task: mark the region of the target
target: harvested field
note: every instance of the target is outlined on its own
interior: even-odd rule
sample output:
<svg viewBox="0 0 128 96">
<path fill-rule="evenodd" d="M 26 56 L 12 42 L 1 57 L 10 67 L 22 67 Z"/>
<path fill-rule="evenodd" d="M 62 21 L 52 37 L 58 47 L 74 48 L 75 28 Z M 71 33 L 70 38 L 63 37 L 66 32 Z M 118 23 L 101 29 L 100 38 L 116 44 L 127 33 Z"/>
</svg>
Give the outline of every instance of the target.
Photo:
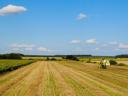
<svg viewBox="0 0 128 96">
<path fill-rule="evenodd" d="M 118 63 L 122 63 L 128 65 L 128 61 L 117 61 Z"/>
<path fill-rule="evenodd" d="M 21 68 L 6 74 L 0 76 L 0 96 L 127 96 L 128 94 L 128 67 L 126 66 L 111 66 L 110 68 L 103 70 L 105 69 L 99 69 L 97 64 L 90 64 L 84 63 L 77 61 L 39 61 L 37 62 L 32 64 Z"/>
</svg>

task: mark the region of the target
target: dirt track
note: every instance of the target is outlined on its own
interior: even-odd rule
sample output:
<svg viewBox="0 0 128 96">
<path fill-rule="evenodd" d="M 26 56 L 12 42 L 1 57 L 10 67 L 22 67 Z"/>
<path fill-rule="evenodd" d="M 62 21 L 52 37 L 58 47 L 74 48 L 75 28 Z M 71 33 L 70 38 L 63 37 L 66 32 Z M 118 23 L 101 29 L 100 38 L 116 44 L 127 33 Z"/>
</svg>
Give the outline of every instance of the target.
<svg viewBox="0 0 128 96">
<path fill-rule="evenodd" d="M 92 64 L 86 64 L 79 62 L 80 63 L 75 62 L 57 61 L 59 62 L 49 61 L 40 61 L 19 69 L 4 75 L 0 76 L 0 96 L 127 96 L 128 92 L 128 68 L 126 67 L 110 67 L 112 68 L 106 70 L 102 70 L 98 69 L 96 65 Z"/>
</svg>

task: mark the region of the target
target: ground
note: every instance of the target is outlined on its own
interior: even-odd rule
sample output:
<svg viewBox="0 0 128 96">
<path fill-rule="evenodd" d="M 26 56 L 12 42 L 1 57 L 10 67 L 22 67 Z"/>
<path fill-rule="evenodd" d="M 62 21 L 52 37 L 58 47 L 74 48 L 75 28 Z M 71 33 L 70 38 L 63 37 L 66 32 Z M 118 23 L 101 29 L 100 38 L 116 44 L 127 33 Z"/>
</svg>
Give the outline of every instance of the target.
<svg viewBox="0 0 128 96">
<path fill-rule="evenodd" d="M 0 77 L 0 96 L 127 96 L 128 94 L 128 67 L 126 66 L 111 66 L 110 68 L 106 69 L 99 69 L 97 64 L 89 64 L 84 62 L 76 61 L 39 61 L 37 62 L 26 66 L 5 74 L 1 74 Z"/>
</svg>

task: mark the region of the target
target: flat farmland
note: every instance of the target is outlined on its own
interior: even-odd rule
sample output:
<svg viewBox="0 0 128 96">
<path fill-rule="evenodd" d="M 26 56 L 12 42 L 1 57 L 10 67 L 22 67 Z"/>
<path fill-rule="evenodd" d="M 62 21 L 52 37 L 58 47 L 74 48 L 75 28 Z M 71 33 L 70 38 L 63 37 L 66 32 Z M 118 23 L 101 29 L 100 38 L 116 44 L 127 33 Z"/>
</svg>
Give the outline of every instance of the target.
<svg viewBox="0 0 128 96">
<path fill-rule="evenodd" d="M 0 60 L 0 73 L 9 71 L 19 68 L 19 67 L 27 65 L 32 63 L 36 61 L 33 60 Z"/>
<path fill-rule="evenodd" d="M 110 68 L 103 70 L 105 69 L 99 69 L 97 64 L 88 64 L 83 62 L 77 61 L 39 61 L 34 63 L 18 69 L 14 71 L 10 72 L 6 74 L 0 75 L 0 96 L 128 96 L 128 67 L 126 66 L 111 66 Z"/>
<path fill-rule="evenodd" d="M 128 61 L 117 61 L 118 63 L 122 63 L 126 65 L 128 65 Z"/>
</svg>

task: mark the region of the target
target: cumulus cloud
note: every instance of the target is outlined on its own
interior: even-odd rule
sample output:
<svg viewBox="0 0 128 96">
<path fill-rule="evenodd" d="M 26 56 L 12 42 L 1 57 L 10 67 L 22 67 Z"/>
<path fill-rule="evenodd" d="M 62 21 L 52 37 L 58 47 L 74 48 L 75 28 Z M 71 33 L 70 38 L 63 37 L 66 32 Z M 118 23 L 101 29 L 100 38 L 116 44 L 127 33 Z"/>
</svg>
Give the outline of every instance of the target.
<svg viewBox="0 0 128 96">
<path fill-rule="evenodd" d="M 87 39 L 89 40 L 85 40 L 85 43 L 88 44 L 97 44 L 98 43 L 96 39 Z M 82 44 L 84 41 L 82 40 L 73 40 L 69 43 L 74 44 Z"/>
<path fill-rule="evenodd" d="M 40 51 L 44 52 L 53 51 L 57 51 L 55 50 L 51 50 L 45 47 L 41 47 L 33 44 L 13 44 L 9 47 L 11 47 L 13 51 L 20 51 L 18 50 L 27 51 Z"/>
<path fill-rule="evenodd" d="M 32 48 L 36 46 L 33 44 L 12 44 L 11 47 L 18 48 Z"/>
<path fill-rule="evenodd" d="M 117 45 L 119 43 L 116 41 L 111 41 L 113 42 L 109 42 L 109 44 L 113 45 Z"/>
<path fill-rule="evenodd" d="M 125 44 L 121 43 L 121 45 L 120 43 L 118 47 L 121 49 L 128 49 L 128 44 Z"/>
<path fill-rule="evenodd" d="M 27 47 L 29 48 L 25 48 L 25 50 L 30 51 L 34 50 L 33 49 L 32 47 Z"/>
<path fill-rule="evenodd" d="M 97 42 L 97 40 L 95 39 L 89 39 L 85 41 L 87 45 L 88 44 L 96 44 Z"/>
<path fill-rule="evenodd" d="M 78 52 L 76 51 L 80 52 L 78 51 L 83 51 L 83 48 L 79 47 L 75 47 L 77 48 L 74 48 L 70 51 Z"/>
<path fill-rule="evenodd" d="M 24 8 L 26 7 L 20 6 L 10 4 L 0 9 L 0 16 L 2 16 L 10 14 L 20 13 L 26 11 L 28 9 Z"/>
<path fill-rule="evenodd" d="M 83 20 L 87 18 L 87 15 L 83 13 L 80 13 L 77 18 L 79 20 Z"/>
<path fill-rule="evenodd" d="M 114 50 L 119 51 L 122 49 L 117 48 Z"/>
<path fill-rule="evenodd" d="M 69 43 L 73 44 L 77 44 L 81 43 L 81 40 L 73 40 Z"/>
<path fill-rule="evenodd" d="M 12 48 L 12 51 L 23 51 L 19 48 Z"/>
<path fill-rule="evenodd" d="M 99 48 L 95 48 L 96 51 L 99 51 L 101 49 Z"/>
<path fill-rule="evenodd" d="M 41 47 L 37 48 L 38 51 L 42 51 L 46 52 L 47 51 L 51 51 L 47 48 L 43 47 Z"/>
<path fill-rule="evenodd" d="M 14 51 L 21 50 L 32 51 L 35 46 L 34 44 L 12 44 L 11 46 Z"/>
<path fill-rule="evenodd" d="M 109 44 L 105 44 L 105 43 L 100 46 L 105 47 L 109 46 L 107 45 Z"/>
</svg>

